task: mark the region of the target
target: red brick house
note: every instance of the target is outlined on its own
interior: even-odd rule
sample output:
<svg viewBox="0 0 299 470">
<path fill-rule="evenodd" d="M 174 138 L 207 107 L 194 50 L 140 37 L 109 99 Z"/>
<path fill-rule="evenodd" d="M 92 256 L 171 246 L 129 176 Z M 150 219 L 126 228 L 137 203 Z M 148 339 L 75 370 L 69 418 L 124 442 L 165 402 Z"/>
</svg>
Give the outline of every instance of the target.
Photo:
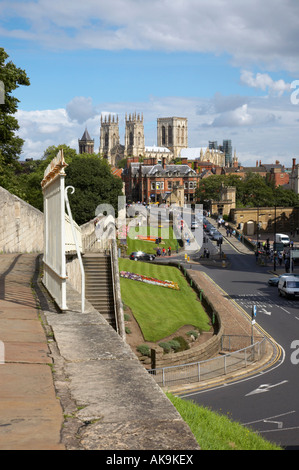
<svg viewBox="0 0 299 470">
<path fill-rule="evenodd" d="M 179 187 L 184 188 L 184 199 L 186 203 L 190 203 L 195 202 L 195 196 L 199 175 L 196 170 L 192 168 L 192 162 L 177 164 L 166 164 L 166 159 L 162 159 L 162 163 L 158 163 L 154 158 L 146 159 L 141 163 L 138 158 L 128 158 L 127 165 L 123 172 L 123 180 L 125 184 L 125 193 L 128 201 L 138 201 L 146 203 L 153 202 L 168 202 L 171 194 Z"/>
</svg>

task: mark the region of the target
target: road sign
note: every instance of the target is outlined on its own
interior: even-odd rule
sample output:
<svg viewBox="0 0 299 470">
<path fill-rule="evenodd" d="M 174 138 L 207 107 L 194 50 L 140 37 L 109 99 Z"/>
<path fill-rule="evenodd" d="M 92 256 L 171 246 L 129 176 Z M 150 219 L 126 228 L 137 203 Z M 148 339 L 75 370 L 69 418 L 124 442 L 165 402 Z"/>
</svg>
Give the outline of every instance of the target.
<svg viewBox="0 0 299 470">
<path fill-rule="evenodd" d="M 258 306 L 254 305 L 252 307 L 252 319 L 256 319 L 255 318 L 257 314 L 257 307 Z"/>
</svg>

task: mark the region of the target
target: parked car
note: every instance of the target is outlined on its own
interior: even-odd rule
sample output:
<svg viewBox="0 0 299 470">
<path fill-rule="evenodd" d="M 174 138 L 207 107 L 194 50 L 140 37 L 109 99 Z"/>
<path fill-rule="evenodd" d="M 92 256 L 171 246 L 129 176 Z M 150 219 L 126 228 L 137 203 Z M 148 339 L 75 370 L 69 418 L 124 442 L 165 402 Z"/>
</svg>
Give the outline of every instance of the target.
<svg viewBox="0 0 299 470">
<path fill-rule="evenodd" d="M 211 228 L 207 230 L 207 233 L 210 234 L 208 235 L 212 237 L 214 233 L 218 232 L 218 230 L 214 227 L 212 226 Z"/>
<path fill-rule="evenodd" d="M 141 251 L 137 251 L 139 252 L 132 252 L 129 257 L 131 260 L 138 261 L 138 260 L 145 261 L 152 261 L 155 259 L 155 255 L 153 254 L 148 254 Z"/>
<path fill-rule="evenodd" d="M 218 231 L 217 232 L 213 232 L 212 235 L 212 239 L 215 241 L 221 240 L 223 237 Z"/>
<path fill-rule="evenodd" d="M 199 228 L 199 224 L 197 222 L 193 221 L 191 224 L 191 230 L 196 230 L 194 229 Z"/>
<path fill-rule="evenodd" d="M 271 278 L 268 281 L 268 285 L 277 287 L 279 283 L 279 281 L 282 276 L 286 277 L 287 276 L 291 276 L 298 277 L 299 279 L 299 275 L 297 274 L 289 273 L 285 273 L 285 274 Z"/>
</svg>

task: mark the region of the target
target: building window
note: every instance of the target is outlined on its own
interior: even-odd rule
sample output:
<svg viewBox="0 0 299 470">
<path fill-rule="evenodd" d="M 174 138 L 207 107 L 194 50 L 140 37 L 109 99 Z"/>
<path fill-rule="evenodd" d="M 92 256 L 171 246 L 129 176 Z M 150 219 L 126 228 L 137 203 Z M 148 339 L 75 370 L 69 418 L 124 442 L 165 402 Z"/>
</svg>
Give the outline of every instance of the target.
<svg viewBox="0 0 299 470">
<path fill-rule="evenodd" d="M 168 145 L 172 145 L 173 141 L 172 134 L 172 127 L 170 124 L 168 127 Z"/>
<path fill-rule="evenodd" d="M 156 182 L 156 188 L 157 190 L 161 190 L 164 189 L 164 182 Z"/>
<path fill-rule="evenodd" d="M 130 132 L 129 137 L 129 145 L 132 146 L 134 145 L 134 139 L 133 132 Z"/>
<path fill-rule="evenodd" d="M 187 189 L 188 189 L 188 182 L 185 182 L 184 184 L 184 188 Z"/>
<path fill-rule="evenodd" d="M 168 189 L 171 190 L 172 188 L 172 181 L 168 181 Z"/>
<path fill-rule="evenodd" d="M 156 188 L 155 182 L 152 182 L 151 185 L 151 189 L 153 190 L 157 189 Z"/>
<path fill-rule="evenodd" d="M 165 126 L 162 126 L 162 145 L 166 145 L 166 133 Z"/>
</svg>

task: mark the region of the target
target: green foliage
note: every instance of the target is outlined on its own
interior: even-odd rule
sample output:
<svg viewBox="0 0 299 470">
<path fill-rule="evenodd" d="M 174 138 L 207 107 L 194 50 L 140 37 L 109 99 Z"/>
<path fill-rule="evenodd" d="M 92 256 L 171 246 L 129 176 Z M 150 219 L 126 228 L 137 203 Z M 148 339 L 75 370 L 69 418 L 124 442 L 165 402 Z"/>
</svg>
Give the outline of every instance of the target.
<svg viewBox="0 0 299 470">
<path fill-rule="evenodd" d="M 190 335 L 194 336 L 195 339 L 197 339 L 199 334 L 200 333 L 196 330 L 190 330 L 192 331 L 188 331 L 187 334 L 186 332 L 187 336 L 192 336 Z"/>
<path fill-rule="evenodd" d="M 166 354 L 170 353 L 171 349 L 172 349 L 170 344 L 168 343 L 170 342 L 160 342 L 159 345 L 163 350 L 165 354 Z"/>
<path fill-rule="evenodd" d="M 18 122 L 14 115 L 17 111 L 19 100 L 10 94 L 21 85 L 29 86 L 30 82 L 25 71 L 15 66 L 11 61 L 7 62 L 8 55 L 3 48 L 0 48 L 0 76 L 1 80 L 4 84 L 4 104 L 0 104 L 0 152 L 2 156 L 0 171 L 3 171 L 3 165 L 10 165 L 17 161 L 21 152 L 24 141 L 14 134 L 19 128 Z M 6 179 L 1 181 L 5 184 Z"/>
<path fill-rule="evenodd" d="M 137 351 L 144 356 L 148 356 L 149 357 L 151 356 L 151 352 L 149 346 L 148 346 L 144 344 L 145 345 L 140 345 L 137 347 Z"/>
<path fill-rule="evenodd" d="M 199 406 L 191 401 L 182 399 L 167 392 L 167 396 L 180 414 L 183 420 L 187 423 L 199 445 L 202 450 L 282 450 L 280 447 L 262 438 L 259 434 L 232 420 L 227 416 L 216 413 L 205 407 Z"/>
<path fill-rule="evenodd" d="M 221 196 L 221 186 L 232 186 L 236 187 L 236 203 L 237 207 L 265 207 L 280 206 L 291 207 L 299 204 L 299 196 L 295 194 L 292 190 L 281 187 L 275 188 L 273 182 L 268 182 L 267 179 L 258 174 L 252 173 L 248 173 L 244 179 L 237 175 L 215 175 L 201 180 L 197 189 L 197 196 L 202 204 L 206 200 L 214 200 L 219 201 Z"/>
<path fill-rule="evenodd" d="M 115 214 L 117 217 L 118 196 L 122 195 L 122 182 L 120 178 L 112 175 L 110 167 L 106 160 L 96 155 L 85 154 L 76 156 L 66 169 L 66 186 L 70 185 L 75 187 L 75 193 L 69 196 L 70 204 L 74 220 L 80 225 L 84 224 L 96 216 L 96 209 L 99 204 L 111 204 L 115 210 Z"/>
</svg>

